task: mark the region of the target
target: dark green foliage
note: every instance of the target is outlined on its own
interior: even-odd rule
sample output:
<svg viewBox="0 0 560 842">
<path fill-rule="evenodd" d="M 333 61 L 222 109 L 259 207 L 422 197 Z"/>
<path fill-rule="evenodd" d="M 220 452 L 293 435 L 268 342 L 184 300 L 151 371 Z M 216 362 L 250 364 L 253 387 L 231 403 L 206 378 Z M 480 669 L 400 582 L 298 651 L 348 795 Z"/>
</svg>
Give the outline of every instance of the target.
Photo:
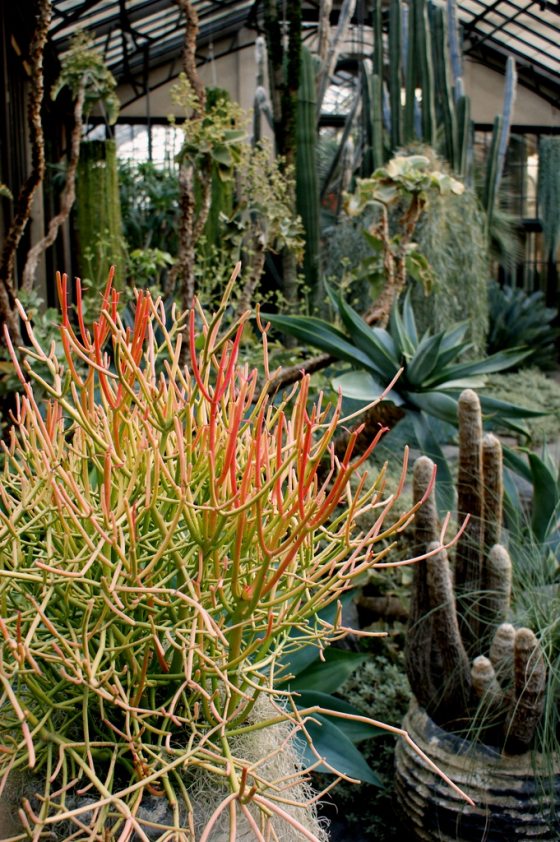
<svg viewBox="0 0 560 842">
<path fill-rule="evenodd" d="M 394 756 L 395 738 L 391 735 L 382 733 L 373 739 L 361 744 L 360 748 L 369 765 L 375 772 L 384 788 L 379 789 L 367 784 L 356 786 L 343 781 L 336 788 L 332 798 L 338 811 L 332 816 L 333 828 L 333 838 L 363 842 L 400 842 L 402 837 L 394 790 Z M 411 696 L 404 670 L 402 650 L 385 646 L 383 653 L 370 654 L 367 659 L 340 688 L 339 695 L 365 715 L 399 728 L 406 712 Z"/>
<path fill-rule="evenodd" d="M 557 360 L 556 344 L 560 331 L 551 325 L 558 316 L 558 310 L 546 306 L 544 294 L 539 291 L 529 294 L 522 289 L 509 286 L 501 286 L 492 280 L 488 285 L 489 323 L 487 346 L 488 353 L 494 353 L 498 350 L 515 347 L 527 347 L 529 352 L 524 359 L 519 362 L 518 367 L 537 366 L 545 370 L 554 368 Z"/>
<path fill-rule="evenodd" d="M 544 235 L 546 255 L 554 259 L 560 240 L 560 136 L 545 136 L 540 139 L 539 146 L 539 166 L 538 189 L 539 215 L 542 221 Z"/>
<path fill-rule="evenodd" d="M 177 233 L 179 213 L 179 186 L 177 169 L 170 167 L 159 167 L 150 161 L 137 164 L 130 162 L 119 162 L 119 184 L 124 236 L 130 249 L 156 248 L 175 256 L 178 246 Z"/>
<path fill-rule="evenodd" d="M 402 366 L 403 370 L 386 398 L 415 412 L 423 411 L 451 424 L 456 424 L 458 394 L 464 388 L 480 385 L 482 375 L 509 368 L 523 353 L 516 351 L 505 351 L 483 359 L 462 363 L 458 361 L 470 344 L 464 339 L 468 328 L 467 323 L 457 324 L 432 336 L 429 332 L 419 337 L 409 293 L 401 306 L 394 307 L 388 329 L 369 326 L 340 294 L 336 298 L 337 307 L 345 330 L 343 331 L 320 319 L 302 316 L 265 315 L 274 326 L 332 355 L 336 359 L 352 363 L 355 369 L 337 378 L 333 385 L 349 398 L 365 403 L 372 401 L 390 385 Z M 520 417 L 513 406 L 499 405 L 486 401 L 488 409 L 501 410 L 508 420 Z"/>
</svg>

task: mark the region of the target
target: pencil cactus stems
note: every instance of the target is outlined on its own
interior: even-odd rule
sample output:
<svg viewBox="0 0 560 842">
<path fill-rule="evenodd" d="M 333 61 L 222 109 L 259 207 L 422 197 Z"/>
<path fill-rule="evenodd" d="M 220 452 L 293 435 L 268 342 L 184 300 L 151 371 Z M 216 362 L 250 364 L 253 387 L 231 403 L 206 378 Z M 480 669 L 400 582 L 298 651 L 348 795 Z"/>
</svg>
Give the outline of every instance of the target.
<svg viewBox="0 0 560 842">
<path fill-rule="evenodd" d="M 516 631 L 514 646 L 514 692 L 511 703 L 511 709 L 505 727 L 507 748 L 515 752 L 527 750 L 530 746 L 544 709 L 546 678 L 546 666 L 540 644 L 533 631 L 527 628 L 521 628 Z"/>
<path fill-rule="evenodd" d="M 3 443 L 0 532 L 0 772 L 2 787 L 11 772 L 33 767 L 47 789 L 38 795 L 39 811 L 25 813 L 28 836 L 43 837 L 59 821 L 68 820 L 81 838 L 146 838 L 137 806 L 149 794 L 168 799 L 171 814 L 163 836 L 210 840 L 217 818 L 230 816 L 228 839 L 236 838 L 236 819 L 250 814 L 259 838 L 272 837 L 271 812 L 295 829 L 292 839 L 314 838 L 285 808 L 306 770 L 292 768 L 280 777 L 267 769 L 267 752 L 252 766 L 236 752 L 237 737 L 283 723 L 288 741 L 320 707 L 297 709 L 288 690 L 276 690 L 287 655 L 312 643 L 321 648 L 342 635 L 339 598 L 359 575 L 384 563 L 387 539 L 409 522 L 415 508 L 392 520 L 393 497 L 358 472 L 384 433 L 378 429 L 364 453 L 354 455 L 362 426 L 354 430 L 340 459 L 335 455 L 334 436 L 341 417 L 341 396 L 333 407 L 310 399 L 309 375 L 277 402 L 270 399 L 266 327 L 256 318 L 262 341 L 264 381 L 238 357 L 249 312 L 230 322 L 229 301 L 240 268 L 236 268 L 217 311 L 209 317 L 198 303 L 180 319 L 168 319 L 163 301 L 142 290 L 136 294 L 134 325 L 124 325 L 111 272 L 93 325 L 86 325 L 80 281 L 76 280 L 76 321 L 68 299 L 68 278 L 59 276 L 61 360 L 54 346 L 43 350 L 22 306 L 17 309 L 31 342 L 18 357 L 6 330 L 6 342 L 21 384 L 8 441 Z M 188 796 L 197 791 L 198 773 L 217 783 L 219 805 L 198 837 Z M 69 800 L 87 786 L 87 809 L 69 810 Z M 375 524 L 364 534 L 355 520 L 366 511 L 374 515 Z M 317 620 L 317 613 L 330 604 L 337 608 L 331 623 Z M 272 714 L 263 720 L 253 718 L 261 701 Z M 189 347 L 189 366 L 180 364 L 182 342 Z M 330 465 L 327 477 L 318 476 L 325 457 Z M 272 757 L 285 745 L 271 741 Z M 38 386 L 49 399 L 39 407 Z"/>
</svg>

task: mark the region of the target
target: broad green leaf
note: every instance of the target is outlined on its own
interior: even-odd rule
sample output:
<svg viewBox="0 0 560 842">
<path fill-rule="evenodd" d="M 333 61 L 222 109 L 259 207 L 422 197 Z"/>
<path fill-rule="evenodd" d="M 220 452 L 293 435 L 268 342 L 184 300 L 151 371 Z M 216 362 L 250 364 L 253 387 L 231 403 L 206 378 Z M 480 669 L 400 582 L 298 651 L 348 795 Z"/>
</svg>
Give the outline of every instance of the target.
<svg viewBox="0 0 560 842">
<path fill-rule="evenodd" d="M 329 765 L 338 772 L 359 780 L 381 787 L 381 781 L 375 773 L 369 766 L 360 752 L 342 730 L 326 718 L 320 715 L 314 715 L 312 719 L 306 722 L 306 729 L 317 753 L 327 761 Z M 306 741 L 303 752 L 304 762 L 310 765 L 318 761 Z M 321 764 L 316 770 L 321 772 L 334 773 L 326 765 Z M 303 742 L 298 735 L 298 741 Z"/>
<path fill-rule="evenodd" d="M 530 351 L 528 350 L 508 349 L 482 359 L 449 367 L 446 371 L 441 373 L 440 379 L 456 379 L 472 375 L 477 376 L 483 374 L 495 373 L 509 368 L 524 359 Z M 439 381 L 436 377 L 433 384 L 437 384 Z"/>
<path fill-rule="evenodd" d="M 418 336 L 414 313 L 411 301 L 410 295 L 406 295 L 404 303 L 402 316 L 405 330 L 414 345 L 418 345 Z"/>
<path fill-rule="evenodd" d="M 432 391 L 430 392 L 407 392 L 408 401 L 428 415 L 432 415 L 457 427 L 457 400 L 456 398 L 441 392 Z"/>
<path fill-rule="evenodd" d="M 351 716 L 364 716 L 363 712 L 344 700 L 328 694 L 316 691 L 303 691 L 294 698 L 297 707 L 301 709 L 318 706 L 326 710 L 338 711 Z M 377 726 L 359 721 L 337 717 L 330 717 L 326 714 L 321 714 L 331 721 L 353 742 L 359 742 L 382 734 L 383 730 Z"/>
<path fill-rule="evenodd" d="M 395 374 L 399 367 L 399 362 L 395 346 L 392 339 L 388 333 L 378 328 L 376 332 L 369 327 L 354 309 L 343 300 L 342 296 L 339 296 L 339 309 L 340 315 L 348 332 L 357 346 L 372 360 L 377 368 L 384 372 L 389 380 Z M 381 335 L 385 334 L 382 340 Z"/>
<path fill-rule="evenodd" d="M 479 377 L 470 377 L 453 380 L 445 381 L 437 384 L 439 391 L 462 391 L 465 389 L 479 390 L 485 387 L 487 381 L 485 376 L 481 376 Z"/>
<path fill-rule="evenodd" d="M 545 541 L 552 517 L 557 510 L 560 499 L 559 488 L 555 472 L 551 471 L 548 465 L 535 453 L 529 451 L 528 456 L 531 471 L 533 488 L 532 513 L 531 528 L 539 541 Z"/>
<path fill-rule="evenodd" d="M 426 336 L 421 340 L 413 357 L 407 366 L 406 371 L 407 379 L 411 385 L 422 386 L 428 379 L 438 362 L 440 345 L 442 340 L 441 334 L 434 336 Z"/>
<path fill-rule="evenodd" d="M 333 379 L 332 386 L 335 391 L 341 390 L 343 395 L 350 399 L 369 403 L 379 397 L 383 392 L 386 387 L 386 383 L 384 383 L 368 372 L 361 370 L 347 372 Z M 401 396 L 393 389 L 387 393 L 385 400 L 391 401 L 396 405 L 402 405 L 404 402 Z"/>
<path fill-rule="evenodd" d="M 318 691 L 328 693 L 335 692 L 361 663 L 365 661 L 368 655 L 330 647 L 324 651 L 324 661 L 318 660 L 297 675 L 290 683 L 290 690 L 307 691 Z"/>
<path fill-rule="evenodd" d="M 380 237 L 373 234 L 369 231 L 363 228 L 362 233 L 364 237 L 374 252 L 378 254 L 381 254 L 383 250 L 383 239 Z"/>
<path fill-rule="evenodd" d="M 511 448 L 503 444 L 502 451 L 504 464 L 511 470 L 531 483 L 532 479 L 532 475 L 530 467 L 526 459 L 521 456 Z"/>
<path fill-rule="evenodd" d="M 520 419 L 535 417 L 540 417 L 549 413 L 539 410 L 533 410 L 493 398 L 486 395 L 479 395 L 482 411 L 485 416 L 493 416 L 499 421 L 503 420 Z"/>
<path fill-rule="evenodd" d="M 263 318 L 269 321 L 273 326 L 294 336 L 301 341 L 326 352 L 336 358 L 356 364 L 360 364 L 369 369 L 373 369 L 373 363 L 359 348 L 355 347 L 343 333 L 322 320 L 314 317 L 296 316 L 286 316 L 263 313 Z"/>
<path fill-rule="evenodd" d="M 445 351 L 450 351 L 463 342 L 469 328 L 469 324 L 468 320 L 463 322 L 459 323 L 449 330 L 444 333 L 442 338 L 441 347 L 442 352 Z"/>
<path fill-rule="evenodd" d="M 389 325 L 389 331 L 397 347 L 397 352 L 403 354 L 407 359 L 411 359 L 414 354 L 415 349 L 415 345 L 413 336 L 409 336 L 407 329 L 399 308 L 397 301 L 392 308 Z"/>
</svg>

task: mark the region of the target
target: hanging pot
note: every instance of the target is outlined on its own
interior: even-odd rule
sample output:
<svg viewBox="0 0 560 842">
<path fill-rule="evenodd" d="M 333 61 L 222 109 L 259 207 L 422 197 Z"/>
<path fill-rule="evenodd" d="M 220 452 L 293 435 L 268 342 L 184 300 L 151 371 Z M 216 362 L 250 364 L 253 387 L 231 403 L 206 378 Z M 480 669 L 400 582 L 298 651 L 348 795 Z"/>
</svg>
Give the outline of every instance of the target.
<svg viewBox="0 0 560 842">
<path fill-rule="evenodd" d="M 560 774 L 550 775 L 550 761 L 531 753 L 514 756 L 505 756 L 489 747 L 460 737 L 444 730 L 434 723 L 414 699 L 402 725 L 417 744 L 476 804 L 472 808 L 438 776 L 427 765 L 404 741 L 398 741 L 396 749 L 396 781 L 397 795 L 406 820 L 416 839 L 432 842 L 511 842 L 515 840 L 545 840 L 555 842 L 560 838 Z M 553 768 L 558 772 L 560 765 L 557 758 Z"/>
</svg>

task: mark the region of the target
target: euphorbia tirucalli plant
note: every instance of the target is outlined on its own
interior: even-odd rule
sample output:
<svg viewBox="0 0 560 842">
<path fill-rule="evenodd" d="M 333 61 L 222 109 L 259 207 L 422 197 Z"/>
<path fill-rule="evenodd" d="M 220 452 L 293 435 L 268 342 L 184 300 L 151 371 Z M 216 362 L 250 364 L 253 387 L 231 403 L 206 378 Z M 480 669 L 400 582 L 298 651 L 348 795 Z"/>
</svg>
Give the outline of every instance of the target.
<svg viewBox="0 0 560 842">
<path fill-rule="evenodd" d="M 342 409 L 310 401 L 308 377 L 277 405 L 269 402 L 266 330 L 262 328 L 265 382 L 237 358 L 247 314 L 228 327 L 223 320 L 235 272 L 218 312 L 209 319 L 198 305 L 169 329 L 162 302 L 138 291 L 133 329 L 123 326 L 110 273 L 98 319 L 89 330 L 84 323 L 80 282 L 76 282 L 76 329 L 69 308 L 66 276 L 57 278 L 62 312 L 60 332 L 66 360 L 60 364 L 54 348 L 42 349 L 21 306 L 31 345 L 11 354 L 23 386 L 5 455 L 0 499 L 0 775 L 2 788 L 22 774 L 27 780 L 19 811 L 21 829 L 11 839 L 153 839 L 210 840 L 225 823 L 229 841 L 241 838 L 240 823 L 256 839 L 317 839 L 294 793 L 305 770 L 293 765 L 282 777 L 270 763 L 280 746 L 249 762 L 242 754 L 243 738 L 284 726 L 285 746 L 319 708 L 298 710 L 289 691 L 276 686 L 283 656 L 311 642 L 320 648 L 344 634 L 339 615 L 332 625 L 317 618 L 320 611 L 338 599 L 364 570 L 385 564 L 387 538 L 405 526 L 414 511 L 388 525 L 394 496 L 383 496 L 383 474 L 372 484 L 364 473 L 351 493 L 349 482 L 374 449 L 382 430 L 364 453 L 353 459 L 357 429 L 342 460 L 335 458 L 332 442 Z M 202 780 L 220 795 L 202 821 L 195 801 Z M 364 535 L 355 526 L 357 516 L 369 507 L 379 512 L 374 526 Z M 165 823 L 145 809 L 160 798 L 169 807 Z M 189 366 L 179 365 L 184 336 L 188 342 Z M 35 399 L 39 390 L 49 397 L 43 410 Z M 318 467 L 327 460 L 327 477 L 319 478 Z"/>
</svg>

